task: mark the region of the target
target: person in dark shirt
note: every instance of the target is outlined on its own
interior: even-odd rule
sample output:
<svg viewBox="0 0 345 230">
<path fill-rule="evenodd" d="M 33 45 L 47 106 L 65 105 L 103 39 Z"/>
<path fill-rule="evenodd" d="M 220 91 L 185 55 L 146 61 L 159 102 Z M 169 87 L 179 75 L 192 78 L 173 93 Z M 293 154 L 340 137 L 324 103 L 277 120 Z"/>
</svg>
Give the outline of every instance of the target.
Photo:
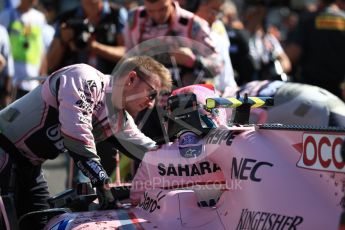
<svg viewBox="0 0 345 230">
<path fill-rule="evenodd" d="M 286 52 L 294 65 L 298 64 L 300 69 L 300 74 L 295 77 L 297 81 L 318 86 L 326 89 L 341 98 L 341 92 L 340 85 L 345 76 L 345 65 L 343 64 L 345 59 L 345 0 L 322 0 L 318 11 L 302 18 L 293 36 L 289 40 L 286 48 Z"/>
<path fill-rule="evenodd" d="M 63 13 L 58 18 L 56 28 L 56 33 L 49 50 L 48 55 L 48 68 L 51 73 L 61 67 L 72 64 L 81 63 L 85 63 L 90 65 L 107 74 L 111 74 L 116 64 L 124 55 L 124 38 L 123 33 L 124 25 L 127 19 L 127 12 L 125 9 L 107 1 L 100 0 L 96 1 L 82 0 L 81 5 L 73 9 Z"/>
<path fill-rule="evenodd" d="M 239 86 L 247 82 L 251 81 L 254 75 L 255 71 L 254 61 L 250 54 L 249 45 L 250 34 L 245 28 L 239 17 L 236 5 L 231 2 L 227 2 L 222 6 L 222 11 L 223 15 L 222 20 L 224 22 L 228 36 L 230 41 L 229 54 L 232 64 L 234 71 L 236 81 Z"/>
</svg>

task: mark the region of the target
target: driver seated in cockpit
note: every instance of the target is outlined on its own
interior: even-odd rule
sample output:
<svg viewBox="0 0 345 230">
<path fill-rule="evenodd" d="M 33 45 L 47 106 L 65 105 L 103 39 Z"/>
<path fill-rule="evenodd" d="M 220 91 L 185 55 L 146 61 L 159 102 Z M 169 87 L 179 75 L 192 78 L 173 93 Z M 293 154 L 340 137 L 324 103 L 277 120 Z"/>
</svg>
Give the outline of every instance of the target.
<svg viewBox="0 0 345 230">
<path fill-rule="evenodd" d="M 162 189 L 166 190 L 181 189 L 191 189 L 196 192 L 199 206 L 214 206 L 219 198 L 225 186 L 225 180 L 220 167 L 209 159 L 210 152 L 205 152 L 205 142 L 203 138 L 212 129 L 226 125 L 226 114 L 224 109 L 218 109 L 211 111 L 207 111 L 204 106 L 206 102 L 206 98 L 219 97 L 216 93 L 212 85 L 204 84 L 188 86 L 175 90 L 169 98 L 167 107 L 168 129 L 168 133 L 170 142 L 161 146 L 158 150 L 147 152 L 142 161 L 133 180 L 130 195 L 131 201 L 135 204 L 139 202 L 145 191 L 152 189 Z"/>
</svg>

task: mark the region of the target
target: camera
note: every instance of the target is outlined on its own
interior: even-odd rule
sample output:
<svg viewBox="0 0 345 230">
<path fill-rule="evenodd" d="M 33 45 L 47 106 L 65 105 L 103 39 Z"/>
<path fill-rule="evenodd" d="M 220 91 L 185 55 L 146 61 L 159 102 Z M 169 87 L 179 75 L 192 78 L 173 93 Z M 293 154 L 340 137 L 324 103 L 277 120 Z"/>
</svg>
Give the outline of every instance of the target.
<svg viewBox="0 0 345 230">
<path fill-rule="evenodd" d="M 77 48 L 80 49 L 84 49 L 87 45 L 87 43 L 92 34 L 95 32 L 95 27 L 86 19 L 70 19 L 66 21 L 66 27 L 72 29 L 74 33 L 74 42 Z"/>
</svg>

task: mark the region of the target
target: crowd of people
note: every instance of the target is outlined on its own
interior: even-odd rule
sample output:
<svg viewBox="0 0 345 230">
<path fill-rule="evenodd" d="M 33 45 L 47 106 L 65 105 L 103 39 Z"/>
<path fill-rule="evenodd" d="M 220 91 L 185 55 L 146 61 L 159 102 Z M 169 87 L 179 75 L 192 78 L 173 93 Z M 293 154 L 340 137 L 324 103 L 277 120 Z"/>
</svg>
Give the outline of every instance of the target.
<svg viewBox="0 0 345 230">
<path fill-rule="evenodd" d="M 96 189 L 103 210 L 116 207 L 116 200 L 109 191 L 109 176 L 114 170 L 116 164 L 114 155 L 119 151 L 133 159 L 137 168 L 145 152 L 169 141 L 164 124 L 167 97 L 175 90 L 197 84 L 213 84 L 215 88 L 212 95 L 227 97 L 236 96 L 238 92 L 247 93 L 251 96 L 274 96 L 278 107 L 265 111 L 265 122 L 273 122 L 333 126 L 345 126 L 345 67 L 340 60 L 345 60 L 345 0 L 324 0 L 294 8 L 290 1 L 249 0 L 245 1 L 211 0 L 176 1 L 172 0 L 117 1 L 103 0 L 82 0 L 72 8 L 61 10 L 63 1 L 35 0 L 20 0 L 16 6 L 7 1 L 0 12 L 0 122 L 0 184 L 2 193 L 14 191 L 18 215 L 47 208 L 48 188 L 40 165 L 46 160 L 56 158 L 59 153 L 68 152 L 79 173 L 78 181 L 89 180 Z M 15 183 L 11 177 L 13 161 L 17 166 Z"/>
<path fill-rule="evenodd" d="M 161 42 L 170 45 L 169 58 L 159 55 L 160 61 L 171 69 L 174 85 L 179 87 L 203 81 L 211 81 L 221 93 L 230 85 L 240 85 L 255 80 L 279 80 L 306 83 L 324 88 L 339 97 L 343 98 L 344 69 L 340 63 L 344 54 L 343 36 L 344 4 L 341 0 L 307 1 L 303 4 L 292 1 L 247 0 L 242 2 L 229 0 L 209 1 L 200 0 L 186 1 L 178 0 L 172 5 L 168 2 L 158 4 L 154 1 L 136 1 L 132 0 L 122 1 L 88 1 L 72 2 L 50 0 L 20 1 L 7 0 L 1 5 L 0 23 L 7 31 L 9 42 L 1 41 L 1 46 L 9 46 L 2 51 L 0 60 L 3 67 L 1 73 L 2 107 L 30 91 L 42 82 L 42 78 L 64 66 L 77 63 L 86 63 L 109 75 L 118 61 L 142 42 L 164 36 L 183 37 L 206 46 L 201 48 L 179 40 L 172 42 L 167 38 Z M 166 49 L 157 40 L 154 49 Z M 6 55 L 6 49 L 12 50 Z"/>
</svg>

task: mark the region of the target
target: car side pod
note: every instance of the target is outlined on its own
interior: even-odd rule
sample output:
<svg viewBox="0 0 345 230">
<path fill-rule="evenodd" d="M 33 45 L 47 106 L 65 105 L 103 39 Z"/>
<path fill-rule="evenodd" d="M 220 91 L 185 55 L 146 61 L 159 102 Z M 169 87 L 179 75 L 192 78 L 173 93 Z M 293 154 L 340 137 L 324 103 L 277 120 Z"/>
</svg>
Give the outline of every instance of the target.
<svg viewBox="0 0 345 230">
<path fill-rule="evenodd" d="M 198 204 L 198 198 L 194 190 L 184 189 L 186 190 L 175 190 L 171 191 L 158 189 L 154 189 L 149 191 L 146 191 L 140 202 L 133 211 L 136 215 L 141 217 L 147 221 L 140 224 L 145 228 L 143 229 L 153 229 L 155 225 L 161 227 L 164 229 L 188 228 L 209 229 L 222 229 L 222 224 L 216 209 L 212 207 L 200 207 Z M 151 223 L 154 223 L 153 227 Z"/>
<path fill-rule="evenodd" d="M 223 223 L 218 213 L 217 208 L 211 207 L 199 207 L 196 193 L 191 189 L 177 190 L 152 189 L 146 192 L 136 207 L 131 207 L 113 210 L 66 213 L 56 218 L 50 220 L 45 229 L 47 230 L 64 229 L 103 229 L 107 228 L 142 229 L 164 229 L 168 230 L 183 229 L 196 229 L 200 230 L 217 229 L 224 229 Z"/>
</svg>

